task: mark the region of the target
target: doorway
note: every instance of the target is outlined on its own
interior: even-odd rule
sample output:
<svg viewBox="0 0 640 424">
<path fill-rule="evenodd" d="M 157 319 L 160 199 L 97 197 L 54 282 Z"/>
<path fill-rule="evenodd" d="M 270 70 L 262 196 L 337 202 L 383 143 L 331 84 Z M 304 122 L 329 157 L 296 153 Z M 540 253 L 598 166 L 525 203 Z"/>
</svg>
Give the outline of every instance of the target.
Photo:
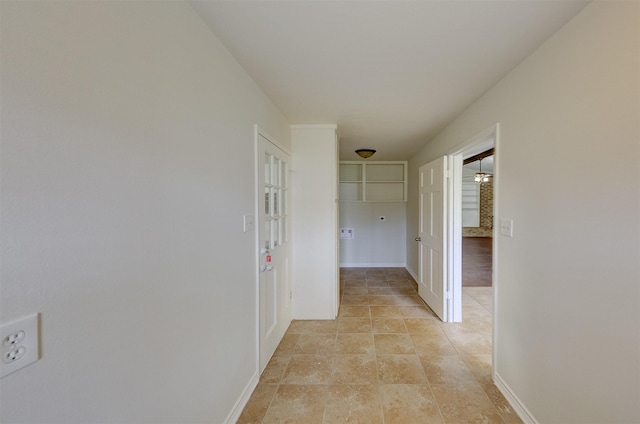
<svg viewBox="0 0 640 424">
<path fill-rule="evenodd" d="M 493 169 L 494 147 L 478 154 L 468 157 L 463 154 L 462 199 L 462 287 L 492 287 L 493 212 Z"/>
<path fill-rule="evenodd" d="M 450 242 L 448 246 L 448 254 L 450 258 L 448 271 L 447 286 L 451 292 L 449 322 L 462 322 L 463 318 L 462 313 L 463 250 L 463 201 L 464 159 L 472 158 L 493 149 L 492 155 L 495 159 L 497 150 L 499 125 L 496 123 L 463 144 L 449 154 L 452 173 L 448 186 L 449 200 L 449 207 L 447 231 Z M 495 282 L 493 276 L 496 262 L 495 247 L 492 241 L 490 257 L 483 258 L 485 262 L 489 261 L 491 270 L 490 275 L 491 284 L 493 288 L 491 298 L 495 297 Z M 494 160 L 492 181 L 494 185 L 497 177 L 497 161 Z M 493 199 L 492 205 L 496 205 L 497 193 L 492 191 Z M 488 231 L 492 236 L 494 231 L 490 222 Z M 495 208 L 490 217 L 492 222 Z"/>
<path fill-rule="evenodd" d="M 462 300 L 463 260 L 462 253 L 463 211 L 463 166 L 465 159 L 484 158 L 493 155 L 498 140 L 498 125 L 497 123 L 459 147 L 448 155 L 421 166 L 418 177 L 419 191 L 419 233 L 415 240 L 419 243 L 418 266 L 418 286 L 424 288 L 419 294 L 444 322 L 462 322 Z M 495 258 L 492 245 L 490 253 L 483 258 L 489 275 L 487 279 L 492 282 Z M 488 235 L 493 235 L 493 210 L 487 218 Z M 484 173 L 478 182 L 485 183 L 495 178 L 495 173 L 489 177 Z M 477 226 L 480 222 L 479 202 L 475 219 Z M 478 201 L 480 188 L 474 181 Z M 493 289 L 488 296 L 493 299 Z M 488 308 L 493 312 L 493 305 Z"/>
</svg>

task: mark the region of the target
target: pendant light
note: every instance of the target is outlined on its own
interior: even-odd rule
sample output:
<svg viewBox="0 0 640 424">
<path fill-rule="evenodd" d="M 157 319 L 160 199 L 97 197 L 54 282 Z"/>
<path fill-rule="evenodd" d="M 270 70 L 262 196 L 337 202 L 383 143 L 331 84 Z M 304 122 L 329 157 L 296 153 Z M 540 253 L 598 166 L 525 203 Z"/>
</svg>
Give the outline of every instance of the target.
<svg viewBox="0 0 640 424">
<path fill-rule="evenodd" d="M 476 172 L 474 178 L 475 182 L 482 183 L 489 182 L 491 177 L 492 177 L 492 174 L 482 172 L 482 166 L 481 168 L 482 159 L 480 159 L 479 164 L 480 168 L 479 172 Z"/>
</svg>

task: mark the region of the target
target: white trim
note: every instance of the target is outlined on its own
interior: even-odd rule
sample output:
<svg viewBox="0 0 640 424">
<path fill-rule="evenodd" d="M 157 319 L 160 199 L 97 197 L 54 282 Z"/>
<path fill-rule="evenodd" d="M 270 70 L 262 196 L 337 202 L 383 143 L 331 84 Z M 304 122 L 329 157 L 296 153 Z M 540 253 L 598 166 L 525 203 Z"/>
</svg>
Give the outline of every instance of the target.
<svg viewBox="0 0 640 424">
<path fill-rule="evenodd" d="M 282 144 L 277 141 L 277 139 L 268 134 L 266 131 L 256 124 L 254 126 L 254 136 L 256 144 L 257 149 L 258 136 L 260 135 L 267 139 L 269 142 L 277 147 L 291 157 L 292 153 L 291 150 Z M 257 159 L 257 150 L 256 151 L 256 161 Z M 257 202 L 256 205 L 257 207 Z"/>
<path fill-rule="evenodd" d="M 418 281 L 418 278 L 417 273 L 408 266 L 405 266 L 405 268 L 416 282 Z"/>
<path fill-rule="evenodd" d="M 493 203 L 494 207 L 493 216 L 494 222 L 492 240 L 493 245 L 492 250 L 492 275 L 493 297 L 492 326 L 492 370 L 494 379 L 498 377 L 496 371 L 497 365 L 497 358 L 496 349 L 498 332 L 496 323 L 497 323 L 499 314 L 497 306 L 498 302 L 499 288 L 500 286 L 497 272 L 499 261 L 498 252 L 501 241 L 499 236 L 498 225 L 496 225 L 499 210 L 500 186 L 500 125 L 496 122 L 494 137 L 494 149 L 496 153 L 494 156 L 494 170 L 493 193 Z"/>
<path fill-rule="evenodd" d="M 520 418 L 526 424 L 538 424 L 538 422 L 533 415 L 525 406 L 506 383 L 498 374 L 494 372 L 493 379 L 496 386 L 500 391 L 513 409 Z"/>
<path fill-rule="evenodd" d="M 449 298 L 448 305 L 449 314 L 447 318 L 447 322 L 462 322 L 462 251 L 461 244 L 454 241 L 461 240 L 462 234 L 462 211 L 461 196 L 456 193 L 461 193 L 462 185 L 462 171 L 463 162 L 461 154 L 449 156 L 451 175 L 448 186 L 449 194 L 449 209 L 448 222 L 449 242 L 447 247 L 448 251 L 448 273 L 447 290 L 452 294 Z"/>
<path fill-rule="evenodd" d="M 254 127 L 254 166 L 253 168 L 254 174 L 254 256 L 254 307 L 256 312 L 255 323 L 255 369 L 259 378 L 260 370 L 260 279 L 259 273 L 260 261 L 260 257 L 258 253 L 260 247 L 259 234 L 259 223 L 257 222 L 259 215 L 259 197 L 262 193 L 262 189 L 259 185 L 258 169 L 259 161 L 264 160 L 258 158 L 259 154 L 259 136 L 265 134 L 261 128 L 256 124 Z"/>
<path fill-rule="evenodd" d="M 234 406 L 230 412 L 227 416 L 224 422 L 226 424 L 233 424 L 237 422 L 242 412 L 249 400 L 259 381 L 259 375 L 257 369 L 248 383 L 243 390 L 241 395 L 236 402 Z"/>
<path fill-rule="evenodd" d="M 487 150 L 493 146 L 492 137 L 494 134 L 498 132 L 499 127 L 499 123 L 496 122 L 489 127 L 483 130 L 469 139 L 461 143 L 451 150 L 449 155 L 466 153 L 469 157 Z"/>
<path fill-rule="evenodd" d="M 359 268 L 395 268 L 399 267 L 403 268 L 407 267 L 405 263 L 340 263 L 340 267 Z"/>
</svg>

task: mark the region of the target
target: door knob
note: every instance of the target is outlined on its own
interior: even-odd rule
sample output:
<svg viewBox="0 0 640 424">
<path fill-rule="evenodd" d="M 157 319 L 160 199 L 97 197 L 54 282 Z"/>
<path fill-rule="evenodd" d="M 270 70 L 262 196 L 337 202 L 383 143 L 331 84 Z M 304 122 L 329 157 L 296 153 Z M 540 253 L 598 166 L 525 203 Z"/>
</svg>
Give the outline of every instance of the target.
<svg viewBox="0 0 640 424">
<path fill-rule="evenodd" d="M 421 237 L 417 237 L 416 236 L 415 241 L 420 242 L 421 242 Z"/>
</svg>

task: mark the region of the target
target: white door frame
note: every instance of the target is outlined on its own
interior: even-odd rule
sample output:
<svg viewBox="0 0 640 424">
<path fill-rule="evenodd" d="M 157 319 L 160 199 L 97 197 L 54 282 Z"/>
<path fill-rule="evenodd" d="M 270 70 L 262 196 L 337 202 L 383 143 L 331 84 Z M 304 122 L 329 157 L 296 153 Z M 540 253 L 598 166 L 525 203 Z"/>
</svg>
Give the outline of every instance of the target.
<svg viewBox="0 0 640 424">
<path fill-rule="evenodd" d="M 447 308 L 448 312 L 446 322 L 462 322 L 462 186 L 463 156 L 468 157 L 485 151 L 492 147 L 498 150 L 499 130 L 499 123 L 495 123 L 491 127 L 487 128 L 449 152 L 449 163 L 452 176 L 449 180 L 448 191 L 448 217 L 447 222 L 448 242 L 448 267 L 446 287 L 451 294 Z M 497 263 L 496 246 L 496 227 L 494 224 L 493 251 L 492 255 L 493 269 L 493 286 L 494 308 L 493 314 L 495 322 L 496 312 L 495 308 L 496 286 L 495 272 Z M 498 158 L 495 154 L 494 159 L 494 217 L 497 216 L 497 187 L 496 180 L 498 165 Z M 495 324 L 493 333 L 495 339 Z"/>
</svg>

